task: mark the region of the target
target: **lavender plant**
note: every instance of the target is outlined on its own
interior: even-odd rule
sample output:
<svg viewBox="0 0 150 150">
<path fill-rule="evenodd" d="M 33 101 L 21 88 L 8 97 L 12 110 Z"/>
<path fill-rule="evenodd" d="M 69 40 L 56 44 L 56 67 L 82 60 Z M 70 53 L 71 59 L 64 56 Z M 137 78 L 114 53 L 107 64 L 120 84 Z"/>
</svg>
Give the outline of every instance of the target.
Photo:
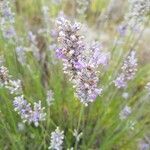
<svg viewBox="0 0 150 150">
<path fill-rule="evenodd" d="M 22 1 L 16 0 L 4 0 L 0 2 L 0 106 L 0 149 L 13 150 L 24 150 L 28 149 L 39 150 L 44 150 L 48 149 L 57 150 L 82 150 L 86 149 L 97 150 L 97 149 L 104 150 L 137 150 L 150 149 L 149 138 L 150 140 L 149 125 L 149 88 L 150 65 L 149 61 L 145 61 L 145 50 L 147 46 L 145 40 L 141 36 L 145 34 L 144 29 L 149 32 L 149 0 L 139 0 L 123 1 L 128 6 L 124 19 L 115 21 L 108 19 L 104 22 L 103 18 L 100 18 L 107 9 L 116 5 L 114 1 L 96 0 L 90 1 L 42 0 L 35 1 L 31 0 Z M 122 9 L 126 6 L 123 6 L 118 3 L 116 7 Z M 115 12 L 108 9 L 110 14 Z M 148 50 L 146 57 L 150 56 Z M 115 14 L 110 15 L 115 17 Z"/>
</svg>

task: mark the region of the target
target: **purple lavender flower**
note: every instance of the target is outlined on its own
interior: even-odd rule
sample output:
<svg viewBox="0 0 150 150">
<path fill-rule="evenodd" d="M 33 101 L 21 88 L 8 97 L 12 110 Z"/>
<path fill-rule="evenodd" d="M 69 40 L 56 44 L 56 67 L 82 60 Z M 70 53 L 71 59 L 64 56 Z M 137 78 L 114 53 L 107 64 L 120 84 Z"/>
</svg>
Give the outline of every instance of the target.
<svg viewBox="0 0 150 150">
<path fill-rule="evenodd" d="M 20 96 L 16 96 L 13 101 L 14 110 L 18 112 L 18 113 L 21 117 L 23 121 L 23 122 L 34 123 L 35 126 L 37 127 L 39 124 L 39 122 L 45 120 L 46 113 L 44 113 L 44 106 L 42 109 L 41 105 L 41 101 L 37 102 L 39 103 L 34 103 L 34 106 L 32 110 L 31 104 L 26 101 L 28 100 L 25 100 L 23 95 L 21 94 L 23 93 L 22 89 L 22 85 L 20 80 L 11 80 L 10 75 L 9 76 L 7 68 L 3 67 L 0 67 L 0 83 L 2 82 L 6 83 L 3 85 L 9 90 L 11 94 L 19 95 Z"/>
<path fill-rule="evenodd" d="M 75 77 L 77 70 L 77 68 L 76 67 L 79 62 L 80 59 L 81 52 L 84 51 L 85 48 L 83 43 L 82 38 L 83 37 L 79 36 L 78 32 L 80 28 L 80 24 L 76 23 L 75 23 L 72 25 L 69 21 L 62 17 L 61 17 L 57 19 L 58 31 L 58 40 L 61 45 L 61 47 L 56 50 L 56 55 L 60 57 L 63 61 L 64 68 L 63 69 L 65 73 L 69 75 L 72 79 Z"/>
<path fill-rule="evenodd" d="M 11 4 L 9 0 L 8 1 L 4 0 L 2 3 L 2 7 L 0 11 L 0 12 L 2 15 L 1 19 L 0 17 L 0 22 L 1 28 L 4 38 L 8 39 L 10 38 L 14 38 L 16 36 L 16 32 L 14 28 L 15 16 L 14 18 L 15 14 L 12 12 L 11 8 Z"/>
<path fill-rule="evenodd" d="M 109 57 L 109 53 L 102 51 L 102 47 L 103 49 L 102 45 L 97 42 L 93 42 L 90 48 L 90 56 L 89 57 L 90 59 L 88 63 L 91 64 L 93 64 L 95 67 L 96 68 L 100 65 L 107 66 L 108 65 Z"/>
<path fill-rule="evenodd" d="M 79 35 L 80 26 L 82 26 L 78 23 L 72 23 L 64 18 L 65 17 L 61 17 L 57 19 L 58 33 L 58 42 L 60 43 L 60 47 L 56 51 L 56 55 L 63 60 L 63 69 L 64 73 L 68 75 L 70 77 L 70 81 L 73 83 L 73 87 L 74 87 L 76 91 L 75 94 L 79 99 L 81 102 L 87 106 L 89 102 L 93 102 L 96 98 L 97 96 L 101 94 L 102 90 L 102 89 L 98 87 L 99 80 L 97 74 L 97 69 L 99 65 L 104 65 L 104 66 L 108 64 L 108 53 L 103 52 L 101 49 L 101 45 L 97 43 L 93 43 L 90 47 L 86 45 L 84 41 L 84 37 Z"/>
<path fill-rule="evenodd" d="M 98 82 L 99 80 L 97 76 L 95 71 L 92 67 L 88 66 L 88 68 L 86 67 L 80 70 L 81 71 L 77 73 L 76 79 L 73 80 L 74 86 L 76 89 L 76 95 L 80 100 L 81 102 L 87 106 L 87 105 L 89 102 L 93 102 L 96 98 L 97 96 L 101 94 L 102 90 L 101 88 L 98 88 Z"/>
<path fill-rule="evenodd" d="M 55 131 L 51 133 L 51 141 L 50 145 L 48 149 L 58 150 L 62 150 L 62 146 L 64 138 L 64 131 L 61 131 L 58 126 Z"/>
<path fill-rule="evenodd" d="M 56 50 L 56 54 L 57 58 L 61 59 L 65 59 L 65 54 L 64 56 L 63 52 L 61 48 L 57 48 Z"/>
<path fill-rule="evenodd" d="M 133 79 L 137 70 L 137 63 L 136 52 L 135 51 L 131 51 L 128 57 L 127 58 L 124 62 L 124 64 L 121 69 L 122 69 L 122 71 L 124 74 L 126 79 L 129 80 Z"/>
<path fill-rule="evenodd" d="M 127 15 L 126 14 L 125 18 L 129 26 L 134 29 L 135 28 L 142 24 L 145 20 L 146 19 L 146 15 L 150 12 L 150 1 L 148 0 L 130 0 L 129 3 L 129 11 Z"/>
<path fill-rule="evenodd" d="M 123 66 L 121 68 L 122 71 L 121 72 L 118 76 L 114 81 L 115 86 L 118 88 L 123 88 L 127 86 L 127 82 L 133 79 L 137 70 L 137 58 L 135 57 L 136 53 L 135 51 L 131 51 L 127 58 L 124 62 Z"/>
<path fill-rule="evenodd" d="M 46 113 L 44 113 L 44 108 L 45 110 L 44 106 L 42 109 L 41 105 L 41 101 L 37 102 L 39 103 L 34 103 L 34 108 L 31 114 L 31 120 L 37 128 L 38 124 L 39 126 L 39 121 L 44 121 L 45 119 Z"/>
<path fill-rule="evenodd" d="M 127 25 L 121 25 L 118 27 L 118 31 L 120 35 L 121 36 L 125 36 L 125 35 L 127 31 Z"/>
<path fill-rule="evenodd" d="M 127 106 L 125 106 L 121 111 L 119 114 L 119 118 L 122 120 L 125 120 L 132 112 L 131 107 Z"/>
<path fill-rule="evenodd" d="M 8 39 L 13 38 L 16 36 L 16 32 L 13 26 L 11 26 L 8 28 L 3 30 L 3 34 L 4 38 Z"/>
<path fill-rule="evenodd" d="M 24 122 L 28 122 L 29 124 L 34 123 L 34 125 L 37 127 L 38 126 L 40 121 L 44 121 L 45 119 L 46 113 L 44 113 L 44 108 L 41 107 L 41 101 L 37 102 L 39 103 L 34 103 L 34 107 L 32 110 L 31 105 L 30 103 L 29 103 L 25 100 L 23 95 L 15 97 L 13 102 L 14 108 L 14 110 L 18 112 L 18 113 L 21 117 L 23 121 Z"/>
<path fill-rule="evenodd" d="M 32 114 L 32 110 L 30 104 L 28 103 L 27 102 L 24 98 L 22 94 L 21 96 L 15 97 L 13 102 L 14 108 L 14 110 L 18 112 L 18 113 L 21 117 L 24 123 L 25 122 L 29 122 L 31 114 Z"/>
<path fill-rule="evenodd" d="M 12 25 L 14 22 L 14 18 L 15 14 L 16 13 L 12 12 L 10 5 L 11 5 L 9 0 L 5 1 L 7 0 L 4 0 L 2 3 L 1 12 L 3 20 L 4 18 L 8 23 L 9 21 Z"/>
</svg>

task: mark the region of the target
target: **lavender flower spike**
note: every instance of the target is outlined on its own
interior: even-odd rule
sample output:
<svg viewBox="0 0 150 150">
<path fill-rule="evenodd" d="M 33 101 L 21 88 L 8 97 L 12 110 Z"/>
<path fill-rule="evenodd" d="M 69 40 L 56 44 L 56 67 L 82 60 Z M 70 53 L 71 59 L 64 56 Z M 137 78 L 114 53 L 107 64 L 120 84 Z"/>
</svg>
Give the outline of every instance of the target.
<svg viewBox="0 0 150 150">
<path fill-rule="evenodd" d="M 42 109 L 41 105 L 41 101 L 37 102 L 39 103 L 34 103 L 34 108 L 31 115 L 31 120 L 37 128 L 38 124 L 39 126 L 39 121 L 44 121 L 46 116 L 46 113 L 44 113 L 44 108 L 45 110 L 44 106 Z"/>
<path fill-rule="evenodd" d="M 30 124 L 30 117 L 32 113 L 32 111 L 30 103 L 29 103 L 25 100 L 23 95 L 17 97 L 15 97 L 13 102 L 14 108 L 15 111 L 19 113 L 18 114 L 22 117 L 20 118 L 24 121 L 22 122 L 29 122 Z"/>
<path fill-rule="evenodd" d="M 37 102 L 39 103 L 34 103 L 34 107 L 32 110 L 31 105 L 30 103 L 29 103 L 25 100 L 23 95 L 15 97 L 13 102 L 14 108 L 14 110 L 18 112 L 18 113 L 21 117 L 23 121 L 24 122 L 28 122 L 29 124 L 34 123 L 34 125 L 37 127 L 38 126 L 40 121 L 44 121 L 45 119 L 46 113 L 43 112 L 44 108 L 41 107 L 41 101 Z"/>
<path fill-rule="evenodd" d="M 64 137 L 64 131 L 61 131 L 58 126 L 55 131 L 51 133 L 51 142 L 49 147 L 48 148 L 48 149 L 57 150 L 62 150 L 62 146 Z"/>
<path fill-rule="evenodd" d="M 128 0 L 129 2 L 129 12 L 126 16 L 125 19 L 127 20 L 128 24 L 131 28 L 135 28 L 133 27 L 138 26 L 140 25 L 145 21 L 146 17 L 146 16 L 150 11 L 150 1 L 148 0 Z"/>
<path fill-rule="evenodd" d="M 87 46 L 84 41 L 84 37 L 79 34 L 80 26 L 82 26 L 78 23 L 72 23 L 61 16 L 57 21 L 58 35 L 58 42 L 60 43 L 60 47 L 56 50 L 56 55 L 63 60 L 63 67 L 64 73 L 68 75 L 69 76 L 69 80 L 73 83 L 73 87 L 76 89 L 75 96 L 86 106 L 87 106 L 89 102 L 93 102 L 96 98 L 97 96 L 101 94 L 102 89 L 98 87 L 99 79 L 97 75 L 98 71 L 97 70 L 98 66 L 101 65 L 105 66 L 108 62 L 108 54 L 104 53 L 101 49 L 101 45 L 97 43 L 92 44 L 92 46 Z"/>
<path fill-rule="evenodd" d="M 127 82 L 133 79 L 137 70 L 137 58 L 135 57 L 136 53 L 135 51 L 131 51 L 127 58 L 124 62 L 123 66 L 121 68 L 122 71 L 121 72 L 118 76 L 114 81 L 115 86 L 118 88 L 123 88 L 127 86 Z"/>
</svg>

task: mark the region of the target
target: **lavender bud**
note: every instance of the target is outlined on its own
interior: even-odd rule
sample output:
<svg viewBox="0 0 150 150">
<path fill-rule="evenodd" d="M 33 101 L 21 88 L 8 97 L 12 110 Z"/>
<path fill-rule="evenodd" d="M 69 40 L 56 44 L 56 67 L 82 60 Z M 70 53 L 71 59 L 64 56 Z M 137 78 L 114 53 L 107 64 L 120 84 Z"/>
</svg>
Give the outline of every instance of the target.
<svg viewBox="0 0 150 150">
<path fill-rule="evenodd" d="M 39 103 L 34 103 L 34 107 L 32 111 L 31 104 L 29 103 L 25 100 L 23 95 L 22 95 L 20 96 L 15 97 L 13 102 L 14 108 L 14 110 L 18 112 L 18 113 L 21 117 L 23 121 L 24 122 L 28 122 L 29 124 L 34 123 L 34 125 L 37 127 L 38 126 L 40 121 L 44 121 L 45 119 L 46 113 L 44 113 L 44 108 L 41 107 L 41 101 L 37 102 Z"/>
<path fill-rule="evenodd" d="M 135 28 L 135 27 L 140 25 L 140 24 L 144 22 L 146 17 L 145 17 L 150 11 L 150 1 L 148 0 L 129 0 L 129 11 L 125 18 L 126 19 L 128 24 L 131 28 Z"/>
</svg>

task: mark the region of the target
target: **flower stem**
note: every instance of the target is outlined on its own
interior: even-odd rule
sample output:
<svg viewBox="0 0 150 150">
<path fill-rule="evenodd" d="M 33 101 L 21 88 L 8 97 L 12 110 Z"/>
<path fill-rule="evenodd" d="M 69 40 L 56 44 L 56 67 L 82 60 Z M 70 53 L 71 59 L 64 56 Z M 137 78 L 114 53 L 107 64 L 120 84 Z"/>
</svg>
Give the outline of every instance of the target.
<svg viewBox="0 0 150 150">
<path fill-rule="evenodd" d="M 81 106 L 83 107 L 81 107 L 78 121 L 77 129 L 77 133 L 79 133 L 80 125 L 81 125 L 81 121 L 84 110 L 84 105 Z M 76 140 L 75 146 L 75 150 L 77 150 L 78 145 L 78 141 Z"/>
</svg>

